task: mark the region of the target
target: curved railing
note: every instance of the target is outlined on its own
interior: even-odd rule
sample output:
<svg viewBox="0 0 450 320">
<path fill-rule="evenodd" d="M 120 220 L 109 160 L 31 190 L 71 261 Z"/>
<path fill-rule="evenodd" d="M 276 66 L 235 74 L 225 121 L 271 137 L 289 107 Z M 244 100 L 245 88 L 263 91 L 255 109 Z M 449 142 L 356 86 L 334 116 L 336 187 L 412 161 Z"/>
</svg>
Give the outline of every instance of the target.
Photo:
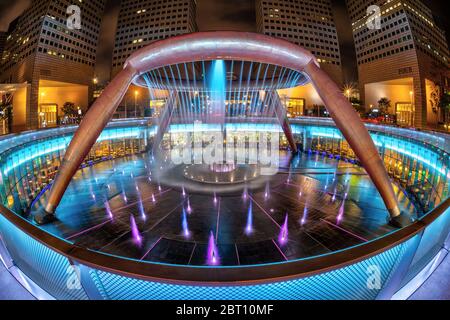
<svg viewBox="0 0 450 320">
<path fill-rule="evenodd" d="M 18 269 L 41 288 L 57 299 L 385 299 L 390 297 L 419 274 L 438 254 L 449 232 L 450 226 L 450 201 L 446 196 L 434 209 L 423 215 L 411 225 L 382 237 L 351 248 L 321 256 L 288 262 L 260 265 L 233 267 L 202 267 L 182 266 L 136 261 L 106 254 L 79 247 L 44 231 L 5 207 L 0 207 L 0 235 L 10 257 Z M 68 136 L 73 128 L 44 132 L 50 137 L 56 133 Z M 432 150 L 437 147 L 422 140 L 416 139 Z M 126 126 L 131 124 L 116 123 L 112 126 Z M 332 127 L 331 123 L 323 123 L 323 127 Z M 1 150 L 0 157 L 6 152 L 7 148 Z M 404 138 L 403 132 L 397 136 Z M 447 169 L 444 176 L 447 180 Z"/>
</svg>

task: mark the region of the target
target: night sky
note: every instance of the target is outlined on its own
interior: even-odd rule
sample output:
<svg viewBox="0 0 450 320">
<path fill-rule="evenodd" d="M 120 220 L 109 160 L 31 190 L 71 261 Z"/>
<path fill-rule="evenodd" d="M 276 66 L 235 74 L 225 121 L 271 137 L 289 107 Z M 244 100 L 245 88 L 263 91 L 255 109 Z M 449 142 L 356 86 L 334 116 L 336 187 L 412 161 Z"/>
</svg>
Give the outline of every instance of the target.
<svg viewBox="0 0 450 320">
<path fill-rule="evenodd" d="M 254 0 L 197 0 L 198 5 L 197 10 L 197 21 L 200 31 L 219 30 L 256 31 L 255 20 L 256 22 Z M 120 5 L 120 0 L 107 0 L 106 10 L 101 32 L 98 56 L 98 64 L 96 68 L 96 72 L 101 82 L 108 81 L 114 43 L 115 29 L 117 22 L 117 15 Z M 356 81 L 356 66 L 350 22 L 346 13 L 345 0 L 332 0 L 334 13 L 340 40 L 342 60 L 344 68 L 344 78 L 345 82 L 349 82 Z M 10 22 L 16 18 L 26 7 L 30 5 L 31 0 L 0 0 L 0 31 L 6 31 Z M 448 1 L 444 0 L 421 0 L 431 8 L 436 16 L 437 23 L 446 31 L 448 40 L 450 33 L 450 21 L 446 18 L 445 13 L 448 8 Z"/>
</svg>

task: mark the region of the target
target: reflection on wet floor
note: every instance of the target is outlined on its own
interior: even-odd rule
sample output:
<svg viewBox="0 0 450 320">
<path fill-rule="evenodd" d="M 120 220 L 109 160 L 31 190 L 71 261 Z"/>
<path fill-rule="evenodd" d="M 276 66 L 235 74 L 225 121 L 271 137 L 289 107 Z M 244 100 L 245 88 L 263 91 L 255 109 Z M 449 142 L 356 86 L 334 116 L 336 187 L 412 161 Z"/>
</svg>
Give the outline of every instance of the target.
<svg viewBox="0 0 450 320">
<path fill-rule="evenodd" d="M 269 263 L 311 257 L 350 247 L 381 236 L 393 230 L 387 223 L 388 214 L 378 192 L 362 169 L 353 164 L 315 154 L 301 154 L 292 159 L 290 171 L 288 167 L 289 158 L 286 153 L 279 173 L 266 179 L 262 187 L 246 188 L 243 183 L 237 192 L 215 193 L 206 184 L 201 192 L 191 192 L 186 179 L 180 175 L 178 184 L 168 186 L 161 183 L 152 171 L 152 160 L 145 154 L 104 162 L 79 171 L 69 187 L 57 212 L 58 221 L 43 228 L 82 247 L 133 259 L 176 264 L 202 265 L 219 263 L 223 265 L 243 265 Z M 413 215 L 415 211 L 412 204 L 400 190 L 396 189 L 401 205 Z M 47 193 L 36 206 L 45 202 Z"/>
</svg>

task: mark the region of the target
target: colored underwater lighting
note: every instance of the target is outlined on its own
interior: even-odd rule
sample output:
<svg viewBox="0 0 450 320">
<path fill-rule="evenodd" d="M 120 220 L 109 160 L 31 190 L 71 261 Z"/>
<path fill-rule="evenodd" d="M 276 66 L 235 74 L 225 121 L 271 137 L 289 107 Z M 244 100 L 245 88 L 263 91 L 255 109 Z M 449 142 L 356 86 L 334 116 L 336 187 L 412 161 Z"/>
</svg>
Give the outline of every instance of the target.
<svg viewBox="0 0 450 320">
<path fill-rule="evenodd" d="M 182 228 L 183 234 L 185 237 L 189 237 L 190 234 L 188 226 L 187 216 L 185 208 L 183 206 L 182 211 Z"/>
<path fill-rule="evenodd" d="M 208 243 L 207 254 L 207 264 L 210 265 L 217 265 L 220 263 L 219 258 L 218 252 L 215 241 L 214 235 L 212 231 L 210 231 L 209 239 Z"/>
<path fill-rule="evenodd" d="M 286 214 L 283 225 L 281 227 L 278 239 L 278 241 L 280 244 L 284 244 L 287 242 L 288 238 L 288 215 L 286 212 Z"/>
<path fill-rule="evenodd" d="M 300 222 L 302 226 L 306 223 L 307 218 L 308 214 L 308 207 L 306 203 L 303 211 L 303 214 Z"/>
<path fill-rule="evenodd" d="M 140 215 L 144 221 L 145 221 L 147 217 L 146 216 L 145 210 L 144 209 L 143 202 L 141 198 L 141 196 L 139 193 L 138 207 Z"/>
<path fill-rule="evenodd" d="M 269 182 L 267 182 L 265 188 L 264 198 L 267 199 L 269 198 L 270 194 L 270 186 Z"/>
<path fill-rule="evenodd" d="M 105 209 L 107 214 L 110 219 L 113 219 L 113 214 L 108 201 L 105 201 L 104 203 Z"/>
<path fill-rule="evenodd" d="M 142 244 L 142 239 L 134 217 L 133 215 L 130 215 L 130 225 L 131 229 L 132 237 L 135 243 L 139 245 Z"/>
<path fill-rule="evenodd" d="M 345 199 L 344 199 L 339 209 L 338 214 L 336 220 L 338 224 L 342 221 L 344 217 L 345 205 Z"/>
<path fill-rule="evenodd" d="M 248 196 L 248 189 L 246 185 L 244 188 L 244 189 L 242 197 L 244 200 L 247 200 Z"/>
<path fill-rule="evenodd" d="M 253 216 L 252 203 L 251 201 L 248 208 L 247 217 L 247 221 L 246 225 L 245 232 L 247 235 L 251 234 L 253 230 Z"/>
<path fill-rule="evenodd" d="M 187 202 L 187 213 L 190 214 L 192 213 L 192 209 L 190 204 L 190 200 L 188 197 Z"/>
</svg>

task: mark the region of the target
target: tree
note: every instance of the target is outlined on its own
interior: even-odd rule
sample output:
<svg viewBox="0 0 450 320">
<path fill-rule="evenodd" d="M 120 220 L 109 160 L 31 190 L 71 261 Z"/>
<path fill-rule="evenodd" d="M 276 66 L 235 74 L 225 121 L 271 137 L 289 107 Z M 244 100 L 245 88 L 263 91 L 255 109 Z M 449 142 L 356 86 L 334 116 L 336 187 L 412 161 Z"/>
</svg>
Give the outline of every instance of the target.
<svg viewBox="0 0 450 320">
<path fill-rule="evenodd" d="M 388 98 L 384 97 L 378 101 L 378 105 L 379 111 L 381 115 L 387 114 L 389 109 L 391 106 L 391 102 Z"/>
<path fill-rule="evenodd" d="M 6 134 L 8 130 L 7 129 L 10 124 L 9 122 L 10 120 L 12 108 L 12 105 L 7 103 L 0 103 L 0 114 L 1 130 L 3 134 Z"/>
<path fill-rule="evenodd" d="M 450 92 L 442 90 L 441 92 L 442 92 L 439 103 L 439 106 L 443 112 L 444 116 L 444 122 L 447 123 L 448 117 L 448 115 L 450 111 Z"/>
<path fill-rule="evenodd" d="M 71 118 L 76 117 L 77 115 L 77 108 L 76 108 L 74 103 L 72 102 L 65 102 L 61 110 L 62 110 L 63 114 L 68 117 Z"/>
<path fill-rule="evenodd" d="M 365 113 L 365 108 L 362 104 L 362 101 L 360 99 L 353 97 L 351 97 L 350 100 L 351 103 L 357 112 L 361 114 Z"/>
</svg>

